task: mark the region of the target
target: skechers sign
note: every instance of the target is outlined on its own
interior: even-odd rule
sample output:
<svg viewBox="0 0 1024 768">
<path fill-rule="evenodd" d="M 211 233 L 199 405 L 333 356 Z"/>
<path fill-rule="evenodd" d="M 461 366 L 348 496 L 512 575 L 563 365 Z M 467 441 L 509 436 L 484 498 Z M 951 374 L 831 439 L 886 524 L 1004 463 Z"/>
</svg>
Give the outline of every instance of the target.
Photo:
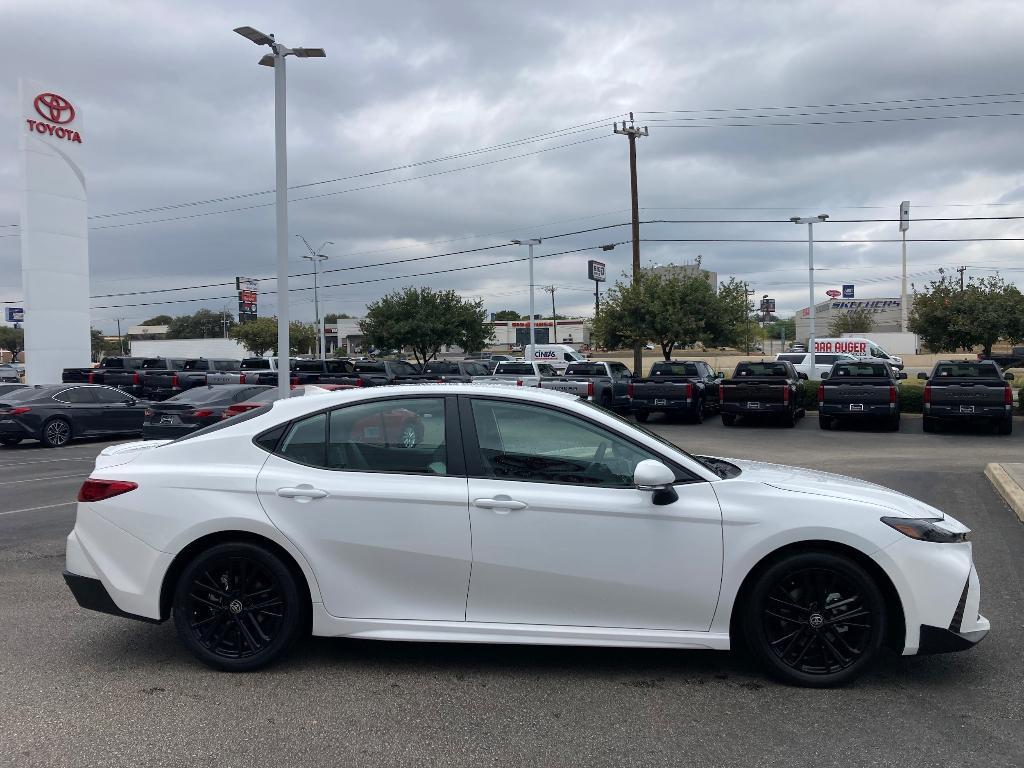
<svg viewBox="0 0 1024 768">
<path fill-rule="evenodd" d="M 35 110 L 42 120 L 26 119 L 28 130 L 81 144 L 82 140 L 79 131 L 65 126 L 75 120 L 76 110 L 69 100 L 55 93 L 45 92 L 39 94 L 34 98 L 33 103 Z"/>
</svg>

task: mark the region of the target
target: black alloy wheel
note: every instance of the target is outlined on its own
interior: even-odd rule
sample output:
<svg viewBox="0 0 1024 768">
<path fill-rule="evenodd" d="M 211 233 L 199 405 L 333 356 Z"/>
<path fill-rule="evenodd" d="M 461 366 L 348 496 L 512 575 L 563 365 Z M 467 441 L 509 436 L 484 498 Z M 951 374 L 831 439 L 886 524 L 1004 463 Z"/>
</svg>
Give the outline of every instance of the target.
<svg viewBox="0 0 1024 768">
<path fill-rule="evenodd" d="M 48 447 L 53 448 L 62 447 L 69 443 L 72 437 L 72 429 L 71 425 L 67 420 L 58 417 L 47 421 L 43 426 L 40 441 Z"/>
<path fill-rule="evenodd" d="M 176 586 L 173 604 L 174 622 L 180 638 L 194 655 L 209 666 L 227 671 L 250 671 L 275 661 L 287 652 L 305 627 L 308 608 L 303 606 L 295 579 L 278 557 L 262 547 L 250 543 L 238 542 L 217 545 L 201 553 L 185 567 Z"/>
<path fill-rule="evenodd" d="M 771 674 L 788 683 L 811 687 L 828 687 L 847 683 L 862 672 L 879 652 L 886 632 L 886 614 L 883 596 L 871 576 L 857 563 L 840 555 L 822 552 L 790 555 L 773 564 L 763 573 L 751 592 L 745 611 L 745 630 L 747 643 Z"/>
</svg>

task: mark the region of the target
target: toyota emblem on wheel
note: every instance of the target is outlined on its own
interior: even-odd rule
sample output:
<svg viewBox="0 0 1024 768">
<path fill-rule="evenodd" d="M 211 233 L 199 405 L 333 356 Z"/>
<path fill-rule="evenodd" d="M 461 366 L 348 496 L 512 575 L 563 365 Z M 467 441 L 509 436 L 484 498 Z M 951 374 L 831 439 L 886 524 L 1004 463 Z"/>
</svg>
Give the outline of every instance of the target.
<svg viewBox="0 0 1024 768">
<path fill-rule="evenodd" d="M 66 124 L 75 119 L 75 109 L 67 99 L 55 93 L 45 92 L 36 96 L 34 100 L 34 107 L 38 114 L 45 119 L 58 124 Z"/>
</svg>

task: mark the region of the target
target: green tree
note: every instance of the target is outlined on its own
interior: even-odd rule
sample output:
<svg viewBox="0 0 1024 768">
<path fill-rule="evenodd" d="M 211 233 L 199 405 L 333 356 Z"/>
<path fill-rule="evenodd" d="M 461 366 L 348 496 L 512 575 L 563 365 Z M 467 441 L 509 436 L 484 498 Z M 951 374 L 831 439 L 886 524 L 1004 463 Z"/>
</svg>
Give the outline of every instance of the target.
<svg viewBox="0 0 1024 768">
<path fill-rule="evenodd" d="M 121 343 L 117 338 L 108 340 L 100 330 L 93 328 L 90 329 L 91 351 L 92 357 L 96 360 L 106 356 L 119 356 L 125 354 Z"/>
<path fill-rule="evenodd" d="M 421 365 L 436 357 L 444 346 L 459 346 L 468 352 L 480 350 L 491 339 L 492 331 L 487 322 L 482 300 L 474 301 L 463 300 L 454 290 L 435 291 L 429 288 L 406 287 L 385 296 L 367 306 L 366 314 L 359 327 L 371 346 L 386 349 L 407 347 L 411 349 L 417 364 Z"/>
<path fill-rule="evenodd" d="M 330 324 L 335 323 L 339 320 L 344 319 L 353 319 L 351 315 L 344 313 L 329 313 L 324 316 L 324 322 Z"/>
<path fill-rule="evenodd" d="M 173 318 L 169 324 L 167 337 L 171 339 L 198 338 L 212 338 L 223 337 L 225 330 L 225 319 L 229 332 L 236 324 L 232 315 L 221 312 L 207 309 L 201 309 L 191 315 L 180 316 Z"/>
<path fill-rule="evenodd" d="M 229 336 L 239 342 L 255 357 L 262 357 L 268 352 L 276 349 L 277 343 L 277 323 L 276 318 L 266 317 L 258 317 L 251 321 L 235 325 L 229 332 Z"/>
<path fill-rule="evenodd" d="M 834 337 L 840 337 L 845 333 L 870 333 L 874 327 L 874 317 L 868 308 L 861 307 L 835 317 L 830 322 L 828 328 L 829 334 Z"/>
<path fill-rule="evenodd" d="M 143 326 L 156 326 L 169 325 L 175 319 L 168 315 L 159 315 L 139 323 Z"/>
<path fill-rule="evenodd" d="M 777 339 L 784 339 L 792 342 L 795 338 L 795 318 L 777 319 L 766 327 L 768 338 Z"/>
<path fill-rule="evenodd" d="M 20 328 L 15 328 L 8 326 L 0 326 L 0 349 L 11 351 L 13 360 L 24 348 L 24 331 Z"/>
<path fill-rule="evenodd" d="M 522 316 L 517 311 L 509 309 L 505 309 L 494 313 L 494 321 L 513 321 L 520 320 Z"/>
<path fill-rule="evenodd" d="M 747 283 L 730 277 L 729 281 L 720 284 L 714 306 L 714 311 L 707 320 L 708 330 L 705 343 L 712 346 L 728 346 L 739 347 L 753 335 L 747 291 Z"/>
<path fill-rule="evenodd" d="M 318 331 L 316 327 L 313 323 L 305 323 L 297 321 L 292 321 L 289 325 L 289 338 L 290 354 L 309 354 L 315 352 L 317 347 Z M 276 338 L 275 340 L 275 351 L 276 349 Z"/>
<path fill-rule="evenodd" d="M 985 355 L 990 355 L 993 345 L 1002 338 L 1014 344 L 1024 340 L 1024 296 L 1018 288 L 997 275 L 983 278 L 971 278 L 964 289 L 960 290 L 959 281 L 943 273 L 938 280 L 932 281 L 924 291 L 915 293 L 914 303 L 910 318 L 910 329 L 921 337 L 930 350 L 939 351 L 969 350 L 980 345 Z"/>
</svg>

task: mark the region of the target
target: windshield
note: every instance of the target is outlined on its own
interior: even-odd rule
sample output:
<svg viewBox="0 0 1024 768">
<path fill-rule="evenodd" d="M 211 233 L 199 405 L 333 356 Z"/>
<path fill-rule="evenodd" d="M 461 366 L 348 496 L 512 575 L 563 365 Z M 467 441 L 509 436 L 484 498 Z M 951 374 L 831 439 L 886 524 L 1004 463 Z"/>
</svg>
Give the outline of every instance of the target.
<svg viewBox="0 0 1024 768">
<path fill-rule="evenodd" d="M 839 363 L 834 366 L 831 376 L 834 378 L 855 377 L 889 377 L 889 373 L 887 365 L 883 363 L 860 363 L 852 362 L 850 363 Z"/>
<path fill-rule="evenodd" d="M 4 402 L 19 401 L 33 399 L 37 396 L 44 394 L 44 390 L 33 387 L 25 387 L 13 390 L 0 396 Z"/>
<path fill-rule="evenodd" d="M 511 363 L 503 362 L 498 364 L 494 374 L 499 375 L 506 374 L 511 375 L 534 375 L 534 369 L 532 363 Z"/>
<path fill-rule="evenodd" d="M 198 370 L 203 370 L 201 371 L 209 370 L 209 361 L 202 359 L 196 360 L 189 360 L 184 363 L 183 370 L 187 371 Z"/>
<path fill-rule="evenodd" d="M 268 412 L 272 405 L 271 403 L 242 413 L 232 417 L 232 418 L 219 421 L 178 438 L 171 442 L 175 443 L 187 440 L 221 430 L 263 415 Z"/>
<path fill-rule="evenodd" d="M 240 370 L 270 370 L 271 366 L 271 362 L 270 359 L 262 358 L 257 359 L 249 359 L 241 361 Z"/>
<path fill-rule="evenodd" d="M 991 363 L 962 361 L 954 363 L 938 364 L 934 376 L 939 377 L 991 378 L 1001 378 L 995 364 Z"/>
<path fill-rule="evenodd" d="M 672 376 L 698 376 L 698 372 L 696 366 L 690 363 L 657 363 L 652 366 L 651 376 L 671 375 Z"/>
<path fill-rule="evenodd" d="M 737 366 L 736 372 L 736 376 L 740 377 L 753 376 L 788 376 L 788 371 L 785 365 L 780 363 L 762 362 L 755 362 L 751 363 L 742 363 Z"/>
</svg>

